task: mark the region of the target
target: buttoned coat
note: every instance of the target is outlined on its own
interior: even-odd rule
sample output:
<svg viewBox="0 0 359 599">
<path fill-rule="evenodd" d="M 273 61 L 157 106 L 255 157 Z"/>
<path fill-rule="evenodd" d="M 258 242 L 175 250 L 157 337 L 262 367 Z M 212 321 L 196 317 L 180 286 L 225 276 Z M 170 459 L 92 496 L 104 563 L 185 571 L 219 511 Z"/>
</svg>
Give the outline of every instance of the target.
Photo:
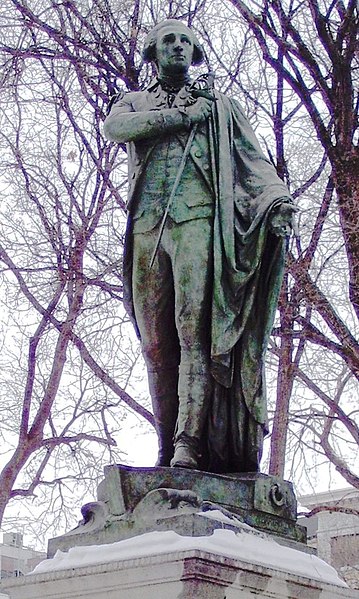
<svg viewBox="0 0 359 599">
<path fill-rule="evenodd" d="M 182 177 L 183 181 L 192 182 L 197 186 L 194 194 L 180 181 L 176 195 L 171 207 L 170 216 L 176 223 L 208 216 L 213 212 L 214 195 L 208 143 L 208 125 L 205 123 L 198 127 L 195 137 L 191 145 L 188 160 Z M 152 206 L 143 198 L 146 194 L 143 183 L 143 176 L 145 172 L 153 162 L 153 154 L 162 139 L 158 137 L 138 140 L 127 144 L 129 184 L 127 208 L 131 218 L 142 219 L 142 229 L 147 230 L 155 226 L 162 216 L 168 199 L 168 195 Z M 166 103 L 168 94 L 162 90 L 159 82 L 156 78 L 144 91 L 127 93 L 121 96 L 113 105 L 111 112 L 111 117 L 126 114 L 127 122 L 136 117 L 136 113 L 168 108 Z M 190 97 L 190 90 L 185 87 L 178 92 L 173 102 L 173 107 L 185 107 Z M 183 152 L 188 136 L 188 131 L 184 130 L 171 135 Z"/>
<path fill-rule="evenodd" d="M 203 176 L 208 178 L 214 193 L 213 258 L 214 269 L 212 291 L 211 332 L 211 369 L 214 382 L 214 389 L 207 429 L 203 433 L 207 443 L 204 468 L 213 472 L 238 472 L 258 469 L 263 437 L 267 430 L 267 411 L 264 378 L 264 358 L 277 304 L 284 268 L 285 240 L 271 233 L 269 223 L 271 214 L 280 204 L 292 202 L 287 187 L 278 176 L 274 167 L 261 150 L 254 133 L 239 104 L 215 91 L 216 100 L 208 125 L 209 168 L 204 168 L 204 156 L 196 156 L 196 141 L 191 151 L 191 158 Z M 128 146 L 130 179 L 129 200 L 129 215 L 126 238 L 124 264 L 125 303 L 135 325 L 131 291 L 132 271 L 132 208 L 138 186 L 152 150 L 153 141 L 136 146 L 132 141 Z M 131 103 L 131 110 L 141 110 L 141 106 L 147 105 L 149 90 L 126 95 L 126 102 Z M 161 108 L 156 99 L 153 110 Z"/>
</svg>

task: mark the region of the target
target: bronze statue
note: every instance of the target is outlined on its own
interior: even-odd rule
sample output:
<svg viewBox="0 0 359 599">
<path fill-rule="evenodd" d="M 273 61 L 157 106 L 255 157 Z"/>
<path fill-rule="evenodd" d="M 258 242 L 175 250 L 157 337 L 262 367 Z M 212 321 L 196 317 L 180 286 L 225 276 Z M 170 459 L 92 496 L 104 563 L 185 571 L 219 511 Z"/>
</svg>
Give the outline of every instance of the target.
<svg viewBox="0 0 359 599">
<path fill-rule="evenodd" d="M 212 472 L 258 471 L 264 433 L 268 432 L 263 364 L 267 343 L 272 325 L 282 278 L 286 237 L 290 232 L 294 208 L 287 188 L 261 150 L 254 134 L 238 103 L 215 90 L 190 80 L 189 67 L 203 62 L 203 50 L 193 31 L 179 21 L 171 19 L 157 25 L 146 38 L 143 58 L 156 64 L 158 75 L 144 91 L 119 94 L 114 100 L 103 127 L 108 140 L 127 144 L 129 173 L 128 223 L 124 256 L 125 302 L 140 338 L 146 364 L 159 443 L 158 465 L 200 469 Z"/>
</svg>

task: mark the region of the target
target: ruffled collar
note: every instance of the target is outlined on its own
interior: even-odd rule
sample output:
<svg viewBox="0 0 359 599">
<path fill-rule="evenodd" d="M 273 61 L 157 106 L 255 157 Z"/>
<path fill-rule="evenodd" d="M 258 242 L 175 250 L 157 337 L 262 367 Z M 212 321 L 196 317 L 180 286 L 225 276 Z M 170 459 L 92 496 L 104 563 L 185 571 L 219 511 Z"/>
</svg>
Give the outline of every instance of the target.
<svg viewBox="0 0 359 599">
<path fill-rule="evenodd" d="M 179 88 L 171 87 L 165 84 L 156 77 L 147 87 L 147 91 L 150 92 L 151 103 L 154 108 L 161 108 L 171 106 L 177 106 L 175 107 L 185 106 L 191 103 L 191 92 L 190 88 L 191 82 L 190 80 Z"/>
<path fill-rule="evenodd" d="M 158 80 L 160 84 L 162 89 L 166 92 L 170 94 L 174 94 L 176 95 L 182 88 L 187 86 L 190 85 L 190 78 L 188 77 L 185 78 L 180 81 L 173 79 L 158 78 Z"/>
</svg>

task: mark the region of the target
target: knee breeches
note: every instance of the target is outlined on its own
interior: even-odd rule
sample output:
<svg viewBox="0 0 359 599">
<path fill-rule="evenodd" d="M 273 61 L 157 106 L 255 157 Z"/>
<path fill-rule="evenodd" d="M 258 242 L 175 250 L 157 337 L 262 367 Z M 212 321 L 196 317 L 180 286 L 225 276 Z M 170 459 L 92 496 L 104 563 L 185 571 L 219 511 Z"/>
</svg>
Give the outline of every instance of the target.
<svg viewBox="0 0 359 599">
<path fill-rule="evenodd" d="M 153 266 L 149 268 L 150 260 L 157 240 L 159 227 L 148 232 L 135 234 L 133 246 L 133 295 L 135 314 L 141 338 L 143 352 L 147 367 L 151 371 L 159 371 L 180 366 L 195 372 L 207 372 L 209 367 L 210 345 L 210 311 L 213 262 L 212 261 L 212 218 L 201 218 L 177 224 L 169 219 L 166 225 Z"/>
</svg>

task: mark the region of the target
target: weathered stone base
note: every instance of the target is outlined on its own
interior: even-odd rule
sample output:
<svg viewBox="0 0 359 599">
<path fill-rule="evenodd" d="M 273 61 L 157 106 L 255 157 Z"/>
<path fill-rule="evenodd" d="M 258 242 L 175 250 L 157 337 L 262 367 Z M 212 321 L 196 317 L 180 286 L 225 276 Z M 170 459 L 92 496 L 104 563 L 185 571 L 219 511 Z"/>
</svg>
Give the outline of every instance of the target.
<svg viewBox="0 0 359 599">
<path fill-rule="evenodd" d="M 186 536 L 208 536 L 217 528 L 236 530 L 238 521 L 269 534 L 283 544 L 306 551 L 306 528 L 296 525 L 296 500 L 291 483 L 278 478 L 258 473 L 219 475 L 179 468 L 136 468 L 119 465 L 105 467 L 105 478 L 98 488 L 98 501 L 82 507 L 84 519 L 75 530 L 49 541 L 48 554 L 51 558 L 58 549 L 65 551 L 74 546 L 111 543 L 156 530 L 161 531 L 172 530 Z M 207 520 L 196 515 L 200 511 L 221 510 L 227 517 L 226 521 Z"/>
<path fill-rule="evenodd" d="M 4 586 L 11 599 L 191 599 L 252 599 L 256 597 L 278 599 L 359 599 L 359 593 L 340 586 L 320 581 L 262 566 L 248 563 L 204 551 L 191 549 L 191 550 L 163 555 L 156 555 L 34 575 L 5 582 Z"/>
</svg>

